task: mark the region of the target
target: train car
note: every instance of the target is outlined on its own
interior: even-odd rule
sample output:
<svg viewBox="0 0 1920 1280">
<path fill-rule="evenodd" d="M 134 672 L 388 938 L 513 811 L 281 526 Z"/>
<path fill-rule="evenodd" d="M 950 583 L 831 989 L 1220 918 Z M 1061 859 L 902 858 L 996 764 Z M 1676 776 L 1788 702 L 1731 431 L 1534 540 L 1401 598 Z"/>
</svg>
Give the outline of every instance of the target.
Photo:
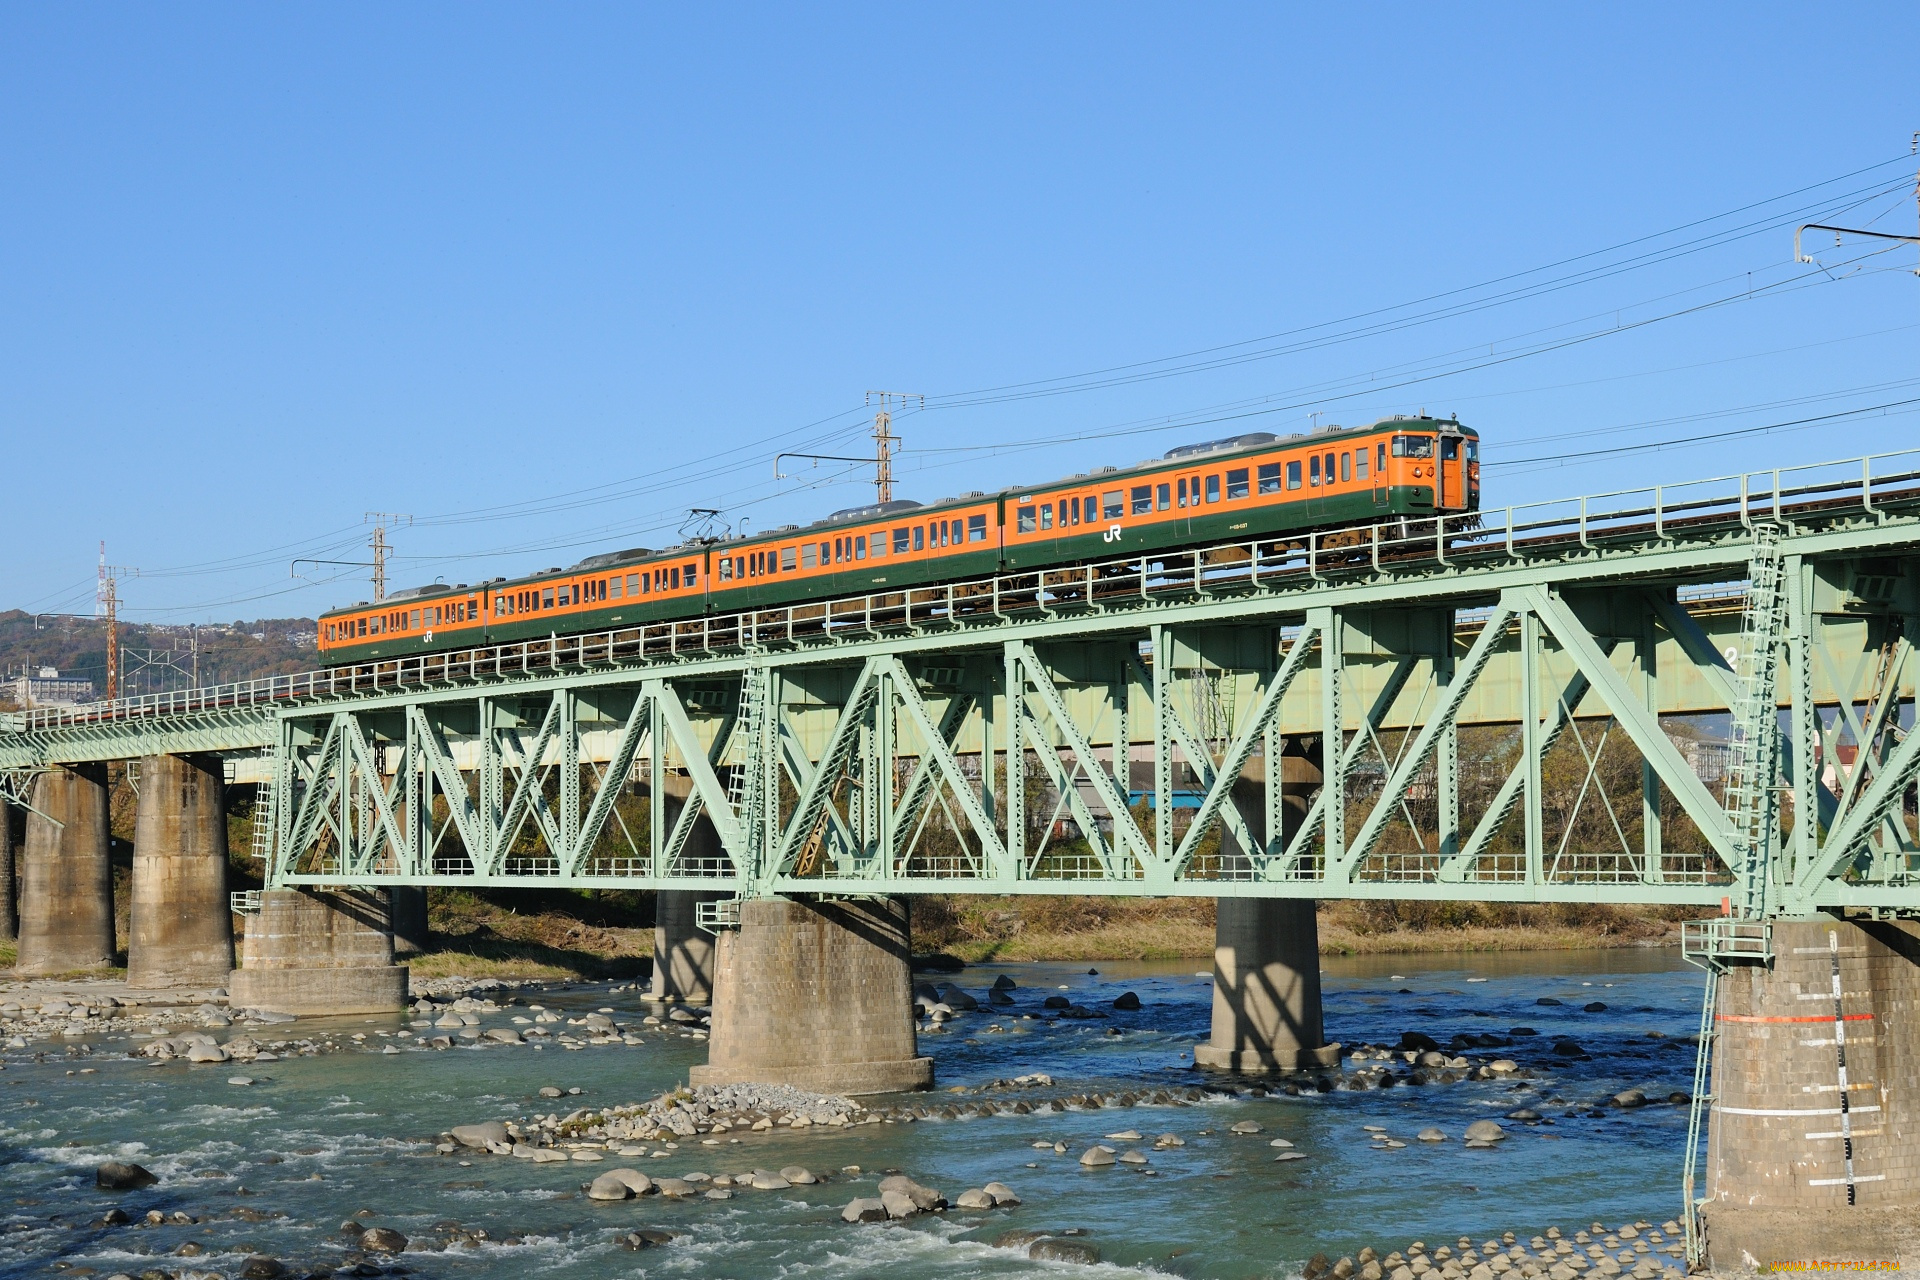
<svg viewBox="0 0 1920 1280">
<path fill-rule="evenodd" d="M 642 548 L 596 555 L 567 568 L 477 584 L 424 586 L 322 615 L 319 641 L 323 662 L 339 665 L 740 610 L 1125 557 L 1132 554 L 1335 528 L 1395 517 L 1462 513 L 1479 509 L 1479 436 L 1453 420 L 1417 416 L 1285 437 L 1254 433 L 1177 448 L 1129 468 L 1104 468 L 1047 484 L 968 494 L 930 504 L 898 501 L 842 510 L 812 524 L 658 551 Z"/>
</svg>

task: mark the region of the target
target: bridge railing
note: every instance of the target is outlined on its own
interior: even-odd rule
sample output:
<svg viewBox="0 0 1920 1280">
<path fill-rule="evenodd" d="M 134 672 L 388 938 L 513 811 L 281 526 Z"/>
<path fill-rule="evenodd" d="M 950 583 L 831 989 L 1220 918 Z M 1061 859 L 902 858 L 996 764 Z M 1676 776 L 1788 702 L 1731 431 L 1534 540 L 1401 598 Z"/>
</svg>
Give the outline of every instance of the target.
<svg viewBox="0 0 1920 1280">
<path fill-rule="evenodd" d="M 1065 568 L 1013 572 L 977 579 L 434 654 L 75 706 L 16 712 L 0 721 L 0 730 L 29 734 L 120 721 L 199 716 L 422 687 L 631 664 L 635 665 L 1007 622 L 1027 618 L 1121 611 L 1164 600 L 1223 597 L 1385 573 L 1418 572 L 1714 536 L 1765 521 L 1794 525 L 1920 509 L 1920 449 L 1433 517 L 1401 517 L 1365 525 L 1177 551 L 1153 552 Z"/>
</svg>

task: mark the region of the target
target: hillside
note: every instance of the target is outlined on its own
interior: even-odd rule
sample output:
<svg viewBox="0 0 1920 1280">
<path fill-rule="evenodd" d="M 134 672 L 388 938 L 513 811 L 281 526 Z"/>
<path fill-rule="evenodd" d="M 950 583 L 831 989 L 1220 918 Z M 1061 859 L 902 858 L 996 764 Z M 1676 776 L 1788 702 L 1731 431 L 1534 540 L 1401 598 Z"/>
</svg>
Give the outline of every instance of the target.
<svg viewBox="0 0 1920 1280">
<path fill-rule="evenodd" d="M 122 693 L 149 693 L 189 687 L 196 648 L 198 681 L 203 686 L 312 669 L 317 663 L 315 620 L 304 618 L 277 618 L 193 626 L 174 626 L 121 622 L 119 628 Z M 106 664 L 106 627 L 103 620 L 32 614 L 19 610 L 0 611 L 0 675 L 8 678 L 44 667 L 57 668 L 62 675 L 94 680 L 96 691 L 104 695 Z"/>
</svg>

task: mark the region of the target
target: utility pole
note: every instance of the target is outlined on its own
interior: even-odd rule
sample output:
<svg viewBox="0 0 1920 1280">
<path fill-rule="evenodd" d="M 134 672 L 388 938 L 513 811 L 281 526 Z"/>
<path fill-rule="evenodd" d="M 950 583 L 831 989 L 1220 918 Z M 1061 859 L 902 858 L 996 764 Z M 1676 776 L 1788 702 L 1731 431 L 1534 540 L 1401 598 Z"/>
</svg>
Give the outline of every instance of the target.
<svg viewBox="0 0 1920 1280">
<path fill-rule="evenodd" d="M 96 615 L 105 619 L 107 632 L 106 699 L 110 701 L 117 697 L 119 660 L 117 637 L 117 580 L 122 577 L 140 576 L 137 568 L 107 565 L 104 539 L 99 543 L 99 552 Z"/>
<path fill-rule="evenodd" d="M 376 523 L 371 540 L 373 597 L 375 602 L 383 600 L 386 593 L 386 559 L 391 548 L 386 539 L 386 532 L 389 526 L 404 523 L 410 525 L 414 519 L 411 515 L 379 512 L 367 512 L 364 519 Z"/>
<path fill-rule="evenodd" d="M 869 391 L 866 395 L 866 402 L 869 408 L 878 402 L 873 431 L 876 448 L 875 462 L 876 466 L 877 501 L 883 504 L 892 500 L 892 447 L 899 439 L 890 432 L 893 408 L 896 402 L 903 406 L 907 400 L 918 400 L 920 408 L 924 409 L 924 394 Z"/>
</svg>

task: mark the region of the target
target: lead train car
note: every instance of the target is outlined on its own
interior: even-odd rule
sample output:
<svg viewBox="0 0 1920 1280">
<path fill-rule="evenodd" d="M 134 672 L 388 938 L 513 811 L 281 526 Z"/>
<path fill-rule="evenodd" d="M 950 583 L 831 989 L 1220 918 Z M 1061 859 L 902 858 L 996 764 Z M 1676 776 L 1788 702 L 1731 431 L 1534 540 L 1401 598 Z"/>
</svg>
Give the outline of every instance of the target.
<svg viewBox="0 0 1920 1280">
<path fill-rule="evenodd" d="M 724 612 L 1127 556 L 1131 553 L 1244 540 L 1400 516 L 1474 511 L 1479 508 L 1478 436 L 1453 420 L 1418 417 L 1280 438 L 1262 432 L 1171 450 L 1161 459 L 988 494 L 975 492 L 929 505 L 900 501 L 841 511 L 811 525 L 661 551 L 635 549 L 590 557 L 569 568 L 482 584 L 421 587 L 322 615 L 319 645 L 327 665 L 343 665 Z"/>
</svg>

